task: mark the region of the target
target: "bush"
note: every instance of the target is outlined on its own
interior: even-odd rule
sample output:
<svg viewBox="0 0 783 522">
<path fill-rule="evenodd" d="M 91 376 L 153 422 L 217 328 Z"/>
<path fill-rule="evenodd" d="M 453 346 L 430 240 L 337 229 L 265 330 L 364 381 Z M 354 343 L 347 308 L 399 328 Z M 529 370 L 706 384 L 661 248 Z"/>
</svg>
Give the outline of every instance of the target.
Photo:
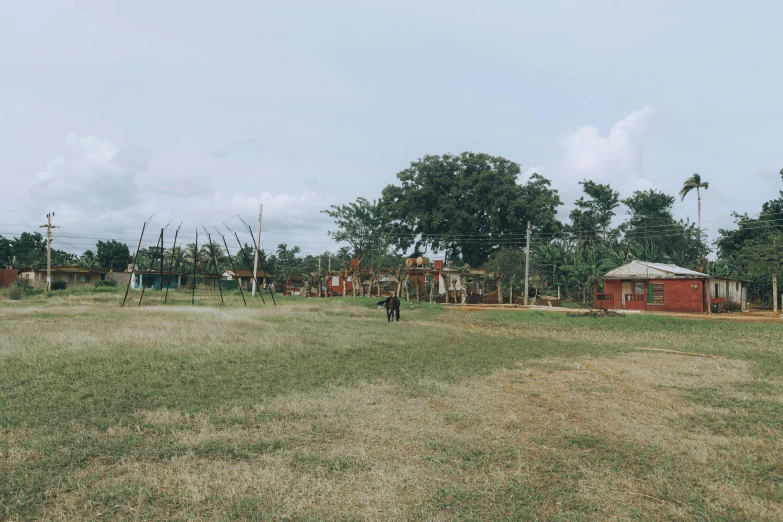
<svg viewBox="0 0 783 522">
<path fill-rule="evenodd" d="M 98 281 L 93 285 L 97 288 L 108 287 L 116 287 L 117 285 L 116 281 L 110 280 L 103 280 L 102 281 Z"/>
<path fill-rule="evenodd" d="M 68 285 L 66 281 L 59 280 L 57 281 L 53 281 L 51 284 L 51 290 L 55 291 L 59 290 L 63 290 L 67 289 Z"/>
<path fill-rule="evenodd" d="M 18 286 L 12 286 L 8 288 L 6 295 L 9 299 L 14 300 L 21 300 L 23 294 L 23 290 Z"/>
</svg>

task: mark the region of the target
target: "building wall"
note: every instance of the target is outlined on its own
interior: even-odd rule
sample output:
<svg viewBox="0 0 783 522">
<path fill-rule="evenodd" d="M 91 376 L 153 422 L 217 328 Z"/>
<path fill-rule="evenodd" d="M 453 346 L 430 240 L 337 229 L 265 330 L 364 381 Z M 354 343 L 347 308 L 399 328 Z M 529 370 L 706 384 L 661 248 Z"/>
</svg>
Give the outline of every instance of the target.
<svg viewBox="0 0 783 522">
<path fill-rule="evenodd" d="M 604 292 L 595 291 L 595 304 L 610 309 L 620 309 L 654 311 L 683 312 L 704 312 L 704 289 L 702 280 L 690 279 L 656 279 L 652 280 L 634 280 L 630 281 L 630 292 L 623 292 L 623 280 L 604 280 Z M 649 303 L 649 283 L 662 283 L 664 287 L 663 304 Z M 641 283 L 641 293 L 637 293 L 637 281 Z M 626 280 L 626 289 L 629 287 Z M 633 296 L 629 298 L 629 294 Z"/>
<path fill-rule="evenodd" d="M 59 281 L 65 281 L 69 288 L 85 286 L 94 286 L 95 282 L 101 281 L 102 271 L 91 271 L 86 273 L 52 270 L 52 282 Z M 46 289 L 46 269 L 41 270 L 37 269 L 32 271 L 24 272 L 21 276 L 28 278 L 28 286 L 35 288 Z M 89 276 L 89 281 L 86 281 L 86 276 Z"/>
<path fill-rule="evenodd" d="M 343 277 L 336 275 L 327 278 L 326 282 L 326 286 L 329 291 L 334 294 L 339 295 L 343 295 Z M 350 277 L 345 286 L 348 295 L 352 295 L 353 287 L 352 281 Z"/>
<path fill-rule="evenodd" d="M 20 275 L 16 269 L 0 269 L 0 288 L 4 288 L 9 286 L 13 284 L 17 279 Z"/>
<path fill-rule="evenodd" d="M 708 280 L 708 287 L 711 299 L 720 298 L 724 298 L 724 307 L 730 309 L 737 309 L 744 310 L 746 305 L 743 299 L 743 286 L 742 282 L 736 280 L 720 279 L 716 278 Z M 716 284 L 717 286 L 717 294 L 716 291 Z"/>
</svg>

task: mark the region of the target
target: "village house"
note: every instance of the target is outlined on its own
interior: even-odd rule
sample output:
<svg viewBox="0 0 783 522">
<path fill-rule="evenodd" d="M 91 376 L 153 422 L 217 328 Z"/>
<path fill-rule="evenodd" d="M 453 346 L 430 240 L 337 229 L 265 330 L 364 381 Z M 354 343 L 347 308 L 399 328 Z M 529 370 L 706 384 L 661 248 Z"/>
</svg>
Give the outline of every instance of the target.
<svg viewBox="0 0 783 522">
<path fill-rule="evenodd" d="M 222 279 L 225 281 L 229 281 L 236 282 L 236 285 L 241 287 L 246 290 L 252 289 L 253 278 L 253 274 L 251 270 L 237 270 L 236 272 L 232 270 L 225 270 L 222 275 Z M 260 285 L 265 286 L 274 281 L 274 275 L 260 270 L 256 273 L 256 279 Z M 226 285 L 222 283 L 223 288 L 235 289 L 237 287 L 233 285 Z"/>
<path fill-rule="evenodd" d="M 703 313 L 722 309 L 747 310 L 747 293 L 744 282 L 737 279 L 715 278 L 703 273 L 668 264 L 635 261 L 607 272 L 600 282 L 594 284 L 594 303 L 608 309 Z"/>
<path fill-rule="evenodd" d="M 188 274 L 177 272 L 169 272 L 165 270 L 163 272 L 151 270 L 144 270 L 142 271 L 134 271 L 131 276 L 131 289 L 140 289 L 145 288 L 158 290 L 168 288 L 172 290 L 183 288 L 187 284 Z"/>
<path fill-rule="evenodd" d="M 69 288 L 89 285 L 93 285 L 98 281 L 105 280 L 107 271 L 100 269 L 85 268 L 73 266 L 66 267 L 51 267 L 51 282 L 62 281 L 66 282 Z M 30 268 L 19 270 L 19 277 L 27 280 L 28 287 L 36 289 L 47 289 L 47 270 L 44 266 L 43 268 Z"/>
</svg>

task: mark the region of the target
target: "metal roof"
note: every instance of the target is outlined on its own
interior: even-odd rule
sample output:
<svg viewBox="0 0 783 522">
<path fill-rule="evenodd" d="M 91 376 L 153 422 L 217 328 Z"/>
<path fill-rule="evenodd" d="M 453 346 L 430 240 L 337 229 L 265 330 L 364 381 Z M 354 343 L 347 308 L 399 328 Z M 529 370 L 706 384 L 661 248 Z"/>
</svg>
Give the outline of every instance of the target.
<svg viewBox="0 0 783 522">
<path fill-rule="evenodd" d="M 670 264 L 656 263 L 640 261 L 635 260 L 630 263 L 607 272 L 604 276 L 605 279 L 683 279 L 710 278 L 710 275 Z"/>
</svg>

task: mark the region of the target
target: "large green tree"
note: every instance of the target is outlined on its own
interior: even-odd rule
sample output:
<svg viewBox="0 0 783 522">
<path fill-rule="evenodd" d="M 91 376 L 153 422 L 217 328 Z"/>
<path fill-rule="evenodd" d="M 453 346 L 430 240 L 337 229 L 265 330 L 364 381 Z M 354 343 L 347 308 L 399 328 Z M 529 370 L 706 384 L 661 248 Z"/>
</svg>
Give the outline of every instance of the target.
<svg viewBox="0 0 783 522">
<path fill-rule="evenodd" d="M 459 155 L 429 155 L 411 163 L 410 167 L 396 174 L 400 185 L 389 185 L 383 190 L 381 204 L 386 224 L 394 234 L 394 244 L 403 252 L 413 246 L 417 251 L 429 248 L 446 253 L 451 258 L 458 258 L 473 266 L 481 266 L 489 255 L 503 245 L 523 243 L 527 219 L 531 220 L 536 231 L 549 231 L 557 228 L 556 209 L 561 203 L 556 190 L 551 189 L 549 181 L 536 173 L 525 185 L 518 184 L 519 165 L 504 158 L 478 153 L 465 152 Z"/>
<path fill-rule="evenodd" d="M 688 221 L 676 220 L 671 213 L 675 197 L 654 189 L 643 191 L 635 191 L 632 196 L 621 201 L 628 207 L 628 219 L 620 227 L 624 235 L 624 241 L 637 245 L 633 250 L 639 253 L 639 257 L 649 261 L 671 263 L 694 269 L 701 269 L 702 254 L 706 249 L 699 239 L 697 227 Z"/>
<path fill-rule="evenodd" d="M 590 241 L 600 236 L 603 240 L 607 240 L 608 230 L 612 219 L 615 215 L 615 210 L 619 205 L 619 192 L 615 191 L 607 184 L 601 184 L 588 180 L 584 180 L 579 183 L 583 188 L 584 195 L 575 201 L 575 207 L 571 212 L 569 216 L 571 220 L 571 231 L 579 237 Z"/>
<path fill-rule="evenodd" d="M 128 265 L 132 260 L 128 246 L 115 240 L 103 241 L 99 240 L 96 245 L 95 257 L 100 267 L 118 272 L 126 270 Z"/>
<path fill-rule="evenodd" d="M 780 223 L 783 218 L 783 190 L 778 197 L 763 203 L 758 218 L 752 218 L 746 213 L 742 214 L 734 213 L 735 229 L 718 229 L 719 236 L 716 242 L 718 259 L 714 267 L 721 270 L 721 275 L 743 278 L 749 280 L 749 299 L 767 303 L 772 293 L 771 277 L 773 273 L 783 274 L 783 227 Z M 783 179 L 783 170 L 780 175 Z"/>
</svg>

